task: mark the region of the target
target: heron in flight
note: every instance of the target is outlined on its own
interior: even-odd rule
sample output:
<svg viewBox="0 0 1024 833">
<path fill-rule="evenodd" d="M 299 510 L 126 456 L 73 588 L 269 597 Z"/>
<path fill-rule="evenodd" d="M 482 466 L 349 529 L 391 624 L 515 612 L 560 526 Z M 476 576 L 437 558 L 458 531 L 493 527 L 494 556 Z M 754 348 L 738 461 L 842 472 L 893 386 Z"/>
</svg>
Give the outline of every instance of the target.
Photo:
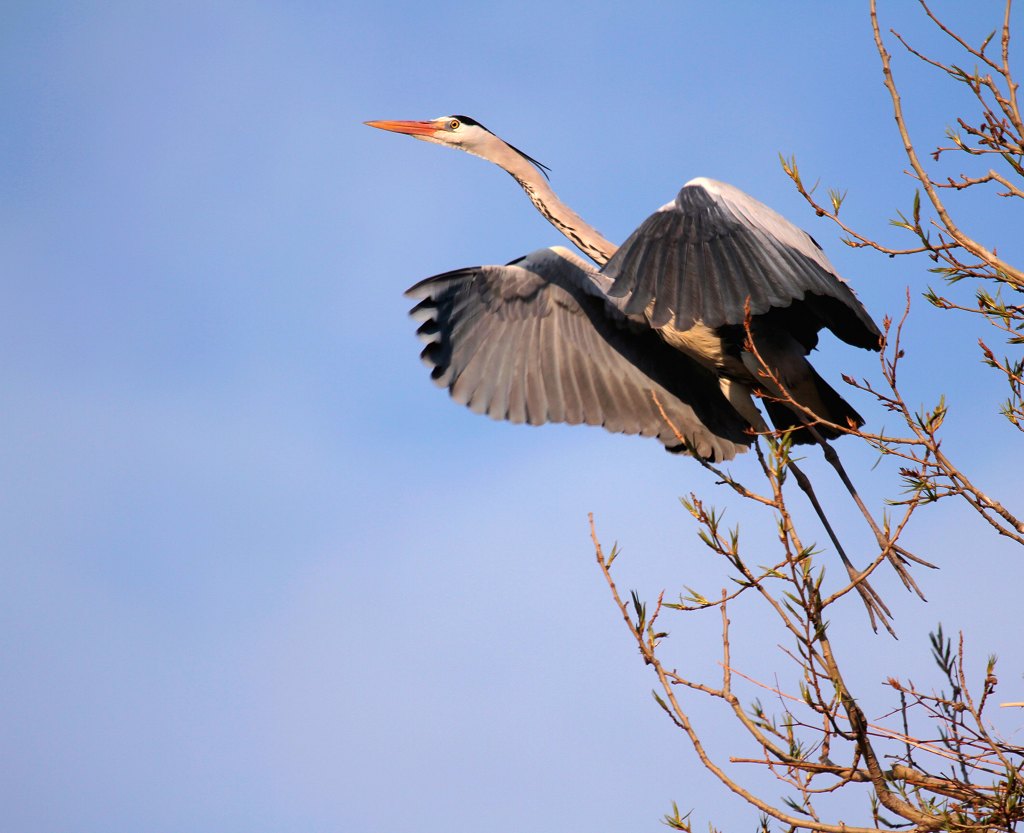
<svg viewBox="0 0 1024 833">
<path fill-rule="evenodd" d="M 411 312 L 427 345 L 422 353 L 435 381 L 472 410 L 512 422 L 594 424 L 612 431 L 658 437 L 669 450 L 693 454 L 711 462 L 730 459 L 750 446 L 756 434 L 769 430 L 753 400 L 759 395 L 776 430 L 790 432 L 794 443 L 815 442 L 810 426 L 826 440 L 864 423 L 860 415 L 816 372 L 806 358 L 824 328 L 851 345 L 878 351 L 881 333 L 848 285 L 842 280 L 814 239 L 771 209 L 732 186 L 706 178 L 691 179 L 674 200 L 654 213 L 618 248 L 559 199 L 549 185 L 545 167 L 467 116 L 453 115 L 426 121 L 370 121 L 370 126 L 465 151 L 499 165 L 517 181 L 539 212 L 600 269 L 562 247 L 542 248 L 508 264 L 459 269 L 418 282 L 406 294 L 418 302 Z"/>
<path fill-rule="evenodd" d="M 859 413 L 815 371 L 807 359 L 824 328 L 851 345 L 879 351 L 882 334 L 848 285 L 841 279 L 815 240 L 776 212 L 732 186 L 706 178 L 693 179 L 617 247 L 558 199 L 548 183 L 545 167 L 468 117 L 454 114 L 427 121 L 370 121 L 370 126 L 463 150 L 497 164 L 516 180 L 541 214 L 600 269 L 562 247 L 543 248 L 507 264 L 460 269 L 421 281 L 408 290 L 426 347 L 422 353 L 435 381 L 475 411 L 512 422 L 598 424 L 611 431 L 658 437 L 670 451 L 689 453 L 711 463 L 732 458 L 768 429 L 753 399 L 760 397 L 775 428 L 799 444 L 831 439 L 864 423 Z M 787 464 L 819 516 L 875 626 L 877 617 L 894 636 L 888 608 L 846 555 L 806 477 L 791 459 Z M 920 592 L 903 563 L 904 550 L 891 547 L 870 516 L 865 516 L 905 585 Z M 824 442 L 825 455 L 856 499 L 856 493 L 831 448 Z"/>
</svg>

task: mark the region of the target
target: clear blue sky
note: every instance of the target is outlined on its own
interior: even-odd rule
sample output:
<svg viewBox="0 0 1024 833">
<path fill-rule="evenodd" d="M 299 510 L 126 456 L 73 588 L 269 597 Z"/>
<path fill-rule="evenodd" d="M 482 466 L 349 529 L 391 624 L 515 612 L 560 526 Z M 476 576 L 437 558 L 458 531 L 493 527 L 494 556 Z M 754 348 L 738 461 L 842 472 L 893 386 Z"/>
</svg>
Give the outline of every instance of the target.
<svg viewBox="0 0 1024 833">
<path fill-rule="evenodd" d="M 648 695 L 653 683 L 619 621 L 592 558 L 585 516 L 594 511 L 602 537 L 622 543 L 621 581 L 649 596 L 687 584 L 715 593 L 725 574 L 699 547 L 676 497 L 694 490 L 730 504 L 696 464 L 664 454 L 657 443 L 581 428 L 531 429 L 490 422 L 454 405 L 427 380 L 401 291 L 420 278 L 458 266 L 503 262 L 559 240 L 506 176 L 477 159 L 364 128 L 363 120 L 467 113 L 551 167 L 554 188 L 611 239 L 619 240 L 697 174 L 731 181 L 812 231 L 879 320 L 928 284 L 926 265 L 852 252 L 802 204 L 778 166 L 778 153 L 796 154 L 808 178 L 849 189 L 849 218 L 877 235 L 912 195 L 861 3 L 383 3 L 7 3 L 0 38 L 0 376 L 4 402 L 0 415 L 0 829 L 14 831 L 655 831 L 674 799 L 703 825 L 753 826 L 755 814 L 728 805 Z M 1022 582 L 1021 559 L 995 542 L 973 543 L 981 523 L 951 506 L 922 518 L 911 543 L 943 568 L 920 579 L 932 603 L 915 602 L 886 577 L 879 583 L 896 606 L 902 641 L 864 635 L 863 612 L 851 600 L 835 630 L 877 714 L 886 701 L 879 681 L 908 669 L 927 680 L 924 633 L 938 621 L 966 629 L 977 656 L 1001 652 L 1006 699 L 1022 698 L 1022 647 L 1006 635 Z M 977 478 L 1012 503 L 1021 485 L 1011 432 L 991 417 L 1002 395 L 994 379 L 977 376 L 976 331 L 915 301 L 906 387 L 915 402 L 950 395 L 949 451 L 970 460 Z M 900 58 L 910 112 L 924 146 L 936 142 L 963 100 Z M 717 621 L 673 624 L 678 662 L 715 672 Z M 759 609 L 733 612 L 752 637 L 737 664 L 794 685 L 792 668 L 757 637 Z M 973 214 L 974 231 L 1020 260 L 1020 217 Z M 816 363 L 825 375 L 874 373 L 874 359 L 826 343 Z M 854 475 L 869 496 L 894 493 L 892 471 L 850 447 Z M 944 4 L 974 38 L 999 21 L 998 4 Z M 927 46 L 933 39 L 909 4 L 882 3 L 886 18 Z M 697 705 L 696 718 L 722 745 L 732 736 L 724 716 Z M 864 554 L 871 544 L 838 497 L 838 517 Z M 856 403 L 876 426 L 886 418 L 860 398 Z"/>
</svg>

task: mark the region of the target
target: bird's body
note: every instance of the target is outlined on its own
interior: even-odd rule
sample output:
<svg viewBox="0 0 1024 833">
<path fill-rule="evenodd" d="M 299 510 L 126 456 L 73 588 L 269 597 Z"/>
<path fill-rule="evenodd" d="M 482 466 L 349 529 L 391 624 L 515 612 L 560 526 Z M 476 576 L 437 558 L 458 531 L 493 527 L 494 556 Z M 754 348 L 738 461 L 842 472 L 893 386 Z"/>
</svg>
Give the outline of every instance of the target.
<svg viewBox="0 0 1024 833">
<path fill-rule="evenodd" d="M 690 180 L 675 199 L 654 213 L 618 248 L 558 199 L 536 162 L 465 116 L 450 116 L 426 122 L 368 122 L 373 126 L 465 150 L 495 163 L 512 175 L 541 213 L 600 268 L 600 272 L 563 249 L 541 249 L 506 266 L 476 267 L 430 278 L 410 289 L 427 346 L 423 354 L 435 377 L 458 401 L 495 418 L 531 423 L 560 422 L 599 424 L 613 431 L 658 436 L 670 450 L 684 450 L 712 460 L 730 459 L 767 428 L 753 399 L 761 394 L 776 429 L 791 431 L 794 442 L 812 442 L 808 422 L 826 439 L 864 421 L 816 372 L 806 359 L 823 327 L 853 345 L 878 350 L 880 332 L 814 239 L 778 214 L 733 186 L 703 178 Z"/>
</svg>

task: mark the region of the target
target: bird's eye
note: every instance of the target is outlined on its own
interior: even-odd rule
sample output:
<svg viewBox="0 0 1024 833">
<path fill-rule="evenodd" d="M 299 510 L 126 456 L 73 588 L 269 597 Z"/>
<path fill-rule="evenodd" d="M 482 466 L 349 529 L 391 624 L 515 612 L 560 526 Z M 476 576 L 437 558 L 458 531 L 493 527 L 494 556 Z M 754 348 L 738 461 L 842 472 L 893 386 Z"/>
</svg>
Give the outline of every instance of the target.
<svg viewBox="0 0 1024 833">
<path fill-rule="evenodd" d="M 449 129 L 453 130 L 457 130 L 461 125 L 460 121 L 457 119 L 452 119 L 449 123 Z"/>
</svg>

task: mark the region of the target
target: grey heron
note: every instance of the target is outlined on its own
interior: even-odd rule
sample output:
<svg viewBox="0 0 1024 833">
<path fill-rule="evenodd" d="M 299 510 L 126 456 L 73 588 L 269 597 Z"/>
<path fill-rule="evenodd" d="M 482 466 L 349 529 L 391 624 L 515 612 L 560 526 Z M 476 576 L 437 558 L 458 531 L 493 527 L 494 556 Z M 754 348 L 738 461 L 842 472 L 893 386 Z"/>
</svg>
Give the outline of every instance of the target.
<svg viewBox="0 0 1024 833">
<path fill-rule="evenodd" d="M 882 343 L 879 329 L 813 238 L 768 207 L 733 186 L 702 177 L 687 181 L 675 199 L 647 218 L 618 248 L 559 199 L 548 183 L 545 167 L 468 117 L 454 114 L 427 121 L 370 121 L 367 125 L 470 152 L 500 166 L 517 181 L 541 214 L 600 267 L 600 271 L 560 246 L 539 250 L 505 265 L 460 269 L 420 281 L 406 293 L 418 302 L 411 312 L 427 345 L 422 354 L 436 382 L 475 411 L 515 422 L 586 422 L 619 432 L 658 436 L 669 450 L 687 452 L 709 462 L 731 459 L 767 429 L 753 398 L 760 396 L 776 430 L 787 432 L 795 444 L 839 437 L 845 428 L 862 426 L 863 418 L 815 370 L 807 359 L 824 328 L 851 345 L 878 351 Z M 787 464 L 811 502 L 876 627 L 876 615 L 893 635 L 888 608 L 846 555 L 803 472 L 791 459 Z M 891 547 L 869 514 L 864 513 L 878 541 L 907 587 L 919 591 L 903 564 L 904 550 Z M 833 450 L 823 441 L 825 455 L 855 499 L 860 501 Z"/>
<path fill-rule="evenodd" d="M 771 209 L 731 185 L 704 178 L 689 180 L 675 199 L 647 218 L 618 248 L 561 201 L 548 184 L 545 167 L 467 116 L 453 115 L 426 121 L 369 121 L 370 126 L 465 151 L 498 165 L 516 180 L 541 214 L 601 270 L 559 247 L 538 250 L 507 265 L 461 269 L 421 281 L 408 291 L 427 346 L 422 353 L 436 380 L 460 402 L 495 418 L 528 423 L 558 422 L 599 424 L 612 431 L 656 436 L 671 450 L 691 453 L 711 461 L 728 459 L 751 446 L 754 434 L 768 430 L 753 399 L 760 393 L 775 429 L 790 432 L 794 443 L 814 442 L 808 423 L 826 440 L 864 423 L 859 413 L 817 373 L 805 357 L 817 346 L 819 330 L 828 329 L 848 344 L 878 351 L 881 332 L 813 238 Z"/>
</svg>

